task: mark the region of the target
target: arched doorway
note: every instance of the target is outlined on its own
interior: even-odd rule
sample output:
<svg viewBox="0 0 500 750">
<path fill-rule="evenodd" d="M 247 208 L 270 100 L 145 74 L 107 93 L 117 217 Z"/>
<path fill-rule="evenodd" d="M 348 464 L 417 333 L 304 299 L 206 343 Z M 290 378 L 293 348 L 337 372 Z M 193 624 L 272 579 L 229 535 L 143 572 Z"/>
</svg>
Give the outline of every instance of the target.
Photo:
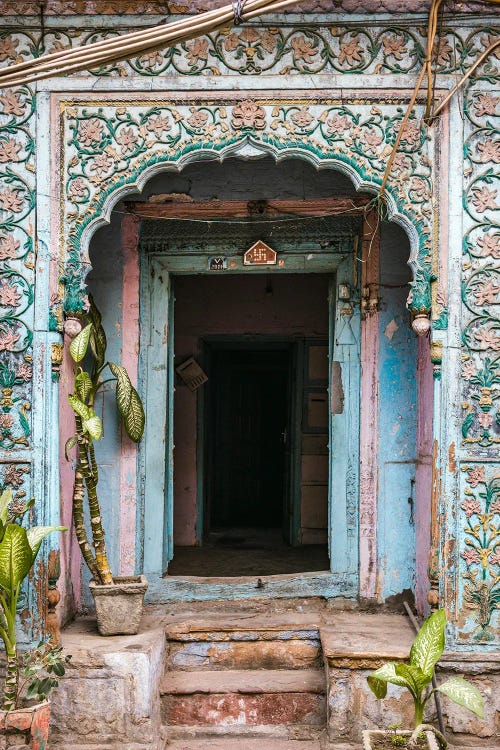
<svg viewBox="0 0 500 750">
<path fill-rule="evenodd" d="M 281 517 L 268 525 L 263 511 L 257 525 L 278 529 L 290 550 L 313 538 L 319 549 L 327 537 L 330 556 L 324 555 L 320 567 L 303 565 L 301 587 L 327 595 L 355 596 L 358 592 L 361 562 L 371 553 L 376 570 L 361 571 L 361 575 L 375 577 L 381 599 L 415 587 L 415 470 L 417 459 L 416 346 L 404 307 L 409 283 L 408 240 L 396 225 L 377 226 L 377 240 L 363 237 L 363 215 L 350 182 L 336 172 L 315 170 L 304 162 L 288 160 L 278 165 L 268 158 L 256 161 L 227 160 L 222 164 L 192 164 L 177 175 L 160 175 L 150 181 L 140 199 L 133 196 L 114 210 L 110 227 L 99 231 L 92 241 L 90 288 L 113 323 L 112 303 L 122 319 L 139 288 L 139 268 L 141 272 L 140 312 L 131 327 L 138 340 L 133 344 L 129 318 L 115 340 L 118 350 L 126 338 L 140 351 L 139 378 L 148 399 L 149 428 L 135 475 L 138 512 L 133 520 L 138 546 L 134 564 L 156 578 L 167 572 L 203 576 L 207 565 L 203 558 L 176 569 L 175 547 L 198 554 L 221 524 L 210 505 L 210 484 L 227 474 L 222 467 L 235 458 L 232 452 L 214 469 L 215 450 L 206 433 L 222 429 L 213 420 L 213 411 L 226 401 L 207 385 L 190 392 L 174 369 L 192 358 L 217 381 L 232 367 L 255 372 L 256 358 L 280 360 L 287 386 L 287 432 L 295 414 L 295 455 L 282 470 Z M 243 253 L 257 237 L 276 247 L 284 266 L 243 267 Z M 306 353 L 315 350 L 331 351 L 325 379 L 304 380 Z M 123 499 L 120 511 L 110 513 L 110 524 L 124 525 L 123 497 L 126 469 L 109 470 L 109 482 Z M 234 514 L 221 533 L 248 558 L 252 542 L 242 542 Z M 371 412 L 377 423 L 359 428 L 359 407 L 363 399 L 367 412 L 374 381 L 377 401 Z M 322 328 L 313 322 L 307 331 L 299 320 L 321 298 Z M 271 205 L 279 197 L 308 207 L 290 214 Z M 334 218 L 318 208 L 322 200 L 334 199 L 343 207 Z M 250 568 L 253 588 L 257 576 L 281 572 L 268 557 L 269 570 Z M 307 493 L 316 499 L 316 521 L 307 526 Z M 227 215 L 236 196 L 245 207 L 245 216 Z M 287 301 L 289 315 L 266 304 L 279 296 Z M 372 349 L 363 351 L 362 325 L 366 330 L 369 322 Z M 308 425 L 308 408 L 316 409 L 321 425 Z M 213 569 L 222 577 L 239 573 L 226 565 Z M 378 234 L 382 240 L 382 275 L 378 278 Z M 117 532 L 123 557 L 125 537 L 133 536 L 123 528 Z M 263 321 L 265 306 L 275 320 L 271 329 Z M 268 590 L 283 591 L 283 583 L 269 579 Z M 116 263 L 109 263 L 109 242 L 117 249 Z M 157 584 L 157 596 L 171 584 L 168 577 Z M 120 243 L 126 260 L 123 272 L 119 272 Z M 221 301 L 232 293 L 234 300 L 228 309 Z M 250 294 L 253 303 L 243 311 L 243 299 Z M 210 269 L 214 258 L 227 267 Z M 362 515 L 370 501 L 375 514 Z M 326 405 L 326 421 L 316 403 Z M 303 446 L 320 445 L 315 454 Z M 239 500 L 241 522 L 245 498 Z M 244 322 L 238 327 L 238 305 Z M 388 385 L 398 397 L 388 398 Z M 296 375 L 300 369 L 302 381 L 299 389 Z M 303 358 L 297 363 L 299 341 Z M 211 582 L 203 582 L 205 597 Z M 107 257 L 99 251 L 106 243 Z M 379 482 L 365 479 L 376 474 Z"/>
</svg>

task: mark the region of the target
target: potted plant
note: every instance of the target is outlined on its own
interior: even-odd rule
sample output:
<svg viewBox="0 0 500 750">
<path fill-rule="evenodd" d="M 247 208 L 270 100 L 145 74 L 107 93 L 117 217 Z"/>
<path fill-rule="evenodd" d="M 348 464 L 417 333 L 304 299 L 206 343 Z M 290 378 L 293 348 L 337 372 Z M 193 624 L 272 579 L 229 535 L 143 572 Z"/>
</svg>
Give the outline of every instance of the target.
<svg viewBox="0 0 500 750">
<path fill-rule="evenodd" d="M 0 636 L 4 644 L 6 659 L 2 703 L 0 711 L 0 734 L 7 736 L 7 745 L 27 745 L 34 750 L 43 750 L 47 747 L 50 713 L 50 704 L 47 699 L 51 689 L 58 685 L 58 680 L 65 672 L 64 664 L 70 657 L 62 657 L 62 648 L 52 643 L 40 643 L 33 649 L 22 652 L 18 650 L 16 631 L 16 616 L 22 584 L 32 568 L 44 538 L 53 531 L 66 530 L 63 526 L 36 526 L 26 529 L 21 525 L 24 517 L 33 505 L 33 500 L 27 503 L 13 501 L 10 487 L 0 495 Z"/>
<path fill-rule="evenodd" d="M 445 695 L 457 704 L 471 711 L 483 719 L 483 700 L 476 687 L 460 677 L 452 677 L 434 689 L 431 685 L 436 665 L 444 650 L 445 638 L 446 616 L 444 610 L 438 610 L 425 620 L 416 636 L 411 649 L 408 663 L 386 663 L 367 677 L 368 683 L 375 696 L 379 699 L 385 698 L 387 691 L 387 684 L 390 683 L 407 689 L 413 698 L 414 708 L 414 730 L 400 730 L 393 732 L 364 730 L 363 735 L 364 750 L 378 750 L 393 749 L 397 744 L 401 747 L 428 747 L 432 750 L 437 750 L 436 736 L 442 747 L 447 746 L 444 738 L 433 726 L 424 724 L 424 712 L 427 702 L 436 691 Z"/>
<path fill-rule="evenodd" d="M 72 340 L 69 350 L 75 365 L 74 392 L 67 397 L 75 415 L 75 434 L 66 442 L 66 457 L 73 447 L 77 448 L 73 494 L 73 513 L 75 532 L 84 559 L 92 575 L 90 589 L 95 601 L 98 630 L 101 635 L 134 634 L 138 632 L 147 584 L 145 576 L 113 577 L 110 570 L 106 549 L 101 510 L 97 492 L 98 484 L 98 469 L 96 461 L 94 442 L 100 440 L 102 433 L 102 423 L 94 408 L 96 396 L 104 384 L 111 381 L 116 381 L 116 405 L 121 421 L 128 436 L 136 443 L 140 440 L 144 432 L 145 418 L 141 400 L 124 366 L 106 361 L 107 340 L 101 321 L 101 315 L 91 297 L 87 324 Z M 92 540 L 91 548 L 86 526 L 84 506 L 86 496 Z M 103 379 L 103 373 L 108 369 L 113 377 Z M 84 370 L 81 364 L 85 360 L 89 367 Z"/>
</svg>

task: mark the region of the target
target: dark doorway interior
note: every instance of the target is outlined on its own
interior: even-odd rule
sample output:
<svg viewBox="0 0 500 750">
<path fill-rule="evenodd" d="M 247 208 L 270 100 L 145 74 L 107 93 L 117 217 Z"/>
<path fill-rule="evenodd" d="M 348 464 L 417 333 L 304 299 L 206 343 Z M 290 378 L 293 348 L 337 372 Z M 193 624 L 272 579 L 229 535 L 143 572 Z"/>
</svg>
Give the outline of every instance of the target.
<svg viewBox="0 0 500 750">
<path fill-rule="evenodd" d="M 207 532 L 215 532 L 233 528 L 282 528 L 286 503 L 287 454 L 286 444 L 289 431 L 288 404 L 290 361 L 290 350 L 216 350 L 212 350 L 208 422 L 210 439 L 208 443 Z"/>
<path fill-rule="evenodd" d="M 291 405 L 295 386 L 293 343 L 263 345 L 239 342 L 207 345 L 207 367 L 209 374 L 205 400 L 205 483 L 204 538 L 202 547 L 176 547 L 174 558 L 169 567 L 169 575 L 236 576 L 285 574 L 329 569 L 327 545 L 289 546 L 289 532 L 291 456 L 293 443 Z"/>
</svg>

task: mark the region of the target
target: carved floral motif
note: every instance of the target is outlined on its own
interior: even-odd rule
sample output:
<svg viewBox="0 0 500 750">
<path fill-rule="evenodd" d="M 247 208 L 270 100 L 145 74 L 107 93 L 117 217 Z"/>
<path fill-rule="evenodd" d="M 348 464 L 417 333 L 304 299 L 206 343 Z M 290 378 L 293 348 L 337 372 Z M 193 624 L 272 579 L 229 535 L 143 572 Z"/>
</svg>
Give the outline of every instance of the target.
<svg viewBox="0 0 500 750">
<path fill-rule="evenodd" d="M 463 601 L 466 608 L 473 610 L 478 625 L 473 638 L 482 641 L 490 641 L 495 639 L 492 630 L 492 619 L 500 605 L 500 475 L 495 474 L 494 467 L 478 464 L 462 466 L 466 476 L 461 505 L 463 525 L 463 541 L 460 555 L 465 569 L 463 573 Z"/>
<path fill-rule="evenodd" d="M 286 23 L 276 28 L 264 23 L 227 29 L 164 50 L 145 53 L 129 61 L 105 65 L 92 70 L 90 74 L 101 77 L 105 76 L 216 75 L 235 73 L 241 75 L 268 73 L 278 74 L 339 73 L 359 72 L 381 74 L 393 74 L 417 71 L 425 55 L 425 29 L 407 24 L 394 25 L 389 28 L 368 28 L 354 24 L 331 27 L 322 26 L 298 27 Z M 490 44 L 497 30 L 487 27 L 482 29 L 442 29 L 435 51 L 437 72 L 450 73 L 466 70 L 476 56 Z M 50 21 L 44 35 L 44 49 L 48 52 L 72 48 L 105 39 L 110 39 L 130 29 L 66 29 L 50 28 Z M 40 56 L 43 52 L 39 31 L 17 30 L 0 32 L 0 62 L 9 63 Z M 488 75 L 489 68 L 486 63 L 479 69 L 480 75 Z"/>
<path fill-rule="evenodd" d="M 34 207 L 34 140 L 30 128 L 34 113 L 34 100 L 30 90 L 25 87 L 15 90 L 0 91 L 0 390 L 0 447 L 9 449 L 28 447 L 30 434 L 32 313 L 34 281 L 33 222 L 32 215 Z M 0 40 L 0 60 L 4 65 L 19 59 L 19 40 L 5 35 Z"/>
<path fill-rule="evenodd" d="M 276 155 L 286 150 L 301 151 L 316 162 L 328 160 L 333 165 L 356 172 L 359 179 L 378 188 L 404 112 L 404 107 L 396 103 L 373 104 L 326 101 L 320 103 L 290 102 L 273 106 L 264 101 L 245 99 L 241 101 L 221 101 L 216 104 L 202 101 L 191 103 L 158 100 L 155 105 L 112 103 L 102 106 L 79 103 L 62 104 L 65 111 L 65 186 L 68 204 L 66 218 L 69 252 L 65 278 L 66 286 L 65 311 L 74 315 L 81 310 L 85 293 L 84 274 L 81 264 L 80 236 L 88 222 L 101 213 L 105 199 L 119 188 L 132 183 L 149 166 L 176 162 L 185 155 L 206 149 L 213 153 L 222 153 L 249 139 Z M 387 187 L 397 207 L 416 228 L 420 239 L 419 265 L 410 303 L 418 310 L 430 309 L 429 280 L 431 276 L 431 179 L 432 145 L 429 135 L 417 120 L 413 119 L 409 123 L 399 151 L 397 165 Z"/>
</svg>

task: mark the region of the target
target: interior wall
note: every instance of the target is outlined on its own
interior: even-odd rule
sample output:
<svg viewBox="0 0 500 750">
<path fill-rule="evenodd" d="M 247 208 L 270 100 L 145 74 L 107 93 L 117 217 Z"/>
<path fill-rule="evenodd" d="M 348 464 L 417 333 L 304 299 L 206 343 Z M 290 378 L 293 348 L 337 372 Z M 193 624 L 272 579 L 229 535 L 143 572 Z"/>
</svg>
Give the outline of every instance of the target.
<svg viewBox="0 0 500 750">
<path fill-rule="evenodd" d="M 298 338 L 309 337 L 324 338 L 328 336 L 328 295 L 329 277 L 325 275 L 259 275 L 253 276 L 179 276 L 174 279 L 175 307 L 175 352 L 177 365 L 190 356 L 200 357 L 202 337 L 221 335 L 234 336 L 256 334 Z M 197 448 L 197 395 L 177 381 L 175 396 L 174 429 L 174 543 L 181 546 L 199 544 L 196 452 Z"/>
<path fill-rule="evenodd" d="M 123 216 L 118 212 L 113 212 L 110 224 L 98 231 L 92 239 L 91 250 L 92 269 L 87 277 L 88 287 L 102 315 L 102 320 L 107 339 L 107 360 L 122 363 L 123 353 L 122 319 L 123 313 L 123 258 L 121 228 Z M 99 482 L 98 489 L 111 569 L 116 575 L 120 568 L 119 542 L 120 536 L 120 501 L 121 497 L 120 476 L 120 427 L 115 402 L 114 386 L 110 384 L 104 386 L 96 402 L 96 411 L 103 419 L 103 435 L 96 447 L 96 456 L 99 473 Z M 84 567 L 84 576 L 89 577 L 86 567 Z"/>
<path fill-rule="evenodd" d="M 409 241 L 404 231 L 397 224 L 383 223 L 381 229 L 380 268 L 379 363 L 379 487 L 378 510 L 378 551 L 379 569 L 378 592 L 383 600 L 409 590 L 415 591 L 415 530 L 416 508 L 415 478 L 417 455 L 417 387 L 416 376 L 418 341 L 411 328 L 409 315 L 406 306 L 411 271 L 407 263 L 409 255 Z"/>
</svg>

